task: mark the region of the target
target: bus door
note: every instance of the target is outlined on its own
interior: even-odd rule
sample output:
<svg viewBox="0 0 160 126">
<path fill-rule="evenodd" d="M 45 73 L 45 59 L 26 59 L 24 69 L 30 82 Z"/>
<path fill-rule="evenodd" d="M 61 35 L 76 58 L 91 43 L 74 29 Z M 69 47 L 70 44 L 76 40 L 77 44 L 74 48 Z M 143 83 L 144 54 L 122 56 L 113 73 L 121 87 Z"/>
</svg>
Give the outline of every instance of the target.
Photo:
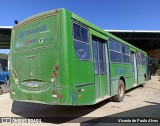
<svg viewBox="0 0 160 126">
<path fill-rule="evenodd" d="M 106 95 L 108 95 L 108 81 L 107 72 L 106 65 L 106 61 L 108 61 L 106 57 L 107 54 L 106 53 L 107 48 L 106 47 L 106 41 L 95 37 L 92 38 L 93 46 L 93 52 L 94 62 L 94 66 L 95 82 L 95 89 L 96 99 L 104 97 Z"/>
<path fill-rule="evenodd" d="M 135 52 L 131 52 L 132 63 L 132 67 L 133 79 L 133 84 L 136 85 L 138 84 L 137 78 L 138 80 L 137 76 L 138 76 L 137 72 L 137 68 L 136 57 L 136 53 Z"/>
</svg>

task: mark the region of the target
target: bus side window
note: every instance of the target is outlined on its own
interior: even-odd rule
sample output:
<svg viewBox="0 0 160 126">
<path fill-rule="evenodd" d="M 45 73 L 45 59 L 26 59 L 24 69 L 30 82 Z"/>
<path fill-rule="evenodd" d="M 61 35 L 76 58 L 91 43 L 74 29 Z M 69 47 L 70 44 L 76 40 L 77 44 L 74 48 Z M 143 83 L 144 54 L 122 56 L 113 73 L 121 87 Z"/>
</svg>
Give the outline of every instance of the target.
<svg viewBox="0 0 160 126">
<path fill-rule="evenodd" d="M 124 63 L 131 63 L 130 55 L 130 51 L 128 47 L 124 45 L 121 45 L 122 52 L 123 62 Z"/>
<path fill-rule="evenodd" d="M 109 40 L 110 54 L 110 58 L 112 62 L 116 62 L 116 55 L 115 48 L 116 50 L 115 43 L 115 42 L 111 40 Z"/>
<path fill-rule="evenodd" d="M 79 25 L 80 24 L 73 23 L 73 35 L 74 43 L 74 47 L 77 57 L 81 60 L 90 60 L 90 48 L 89 37 L 89 33 L 88 29 L 83 26 Z"/>
<path fill-rule="evenodd" d="M 109 39 L 110 49 L 110 57 L 112 62 L 114 62 L 121 63 L 122 61 L 121 47 L 120 43 L 116 41 L 110 40 Z"/>
<path fill-rule="evenodd" d="M 138 52 L 138 61 L 139 65 L 142 65 L 142 56 L 140 52 Z"/>
<path fill-rule="evenodd" d="M 142 54 L 142 65 L 143 65 L 147 64 L 145 63 L 146 59 L 147 58 L 143 55 L 145 54 Z"/>
<path fill-rule="evenodd" d="M 131 57 L 130 59 L 131 55 L 130 57 L 130 51 L 129 47 L 128 47 L 125 45 L 124 45 L 117 41 L 112 39 L 109 39 L 110 54 L 110 58 L 112 62 L 117 63 L 131 63 Z"/>
<path fill-rule="evenodd" d="M 80 26 L 76 24 L 73 25 L 74 33 L 74 39 L 79 40 L 81 40 L 80 33 Z"/>
<path fill-rule="evenodd" d="M 122 62 L 121 47 L 120 44 L 121 43 L 115 42 L 116 48 L 116 62 Z"/>
<path fill-rule="evenodd" d="M 139 65 L 145 65 L 145 61 L 146 62 L 144 54 L 143 54 L 140 52 L 138 52 L 138 61 Z"/>
<path fill-rule="evenodd" d="M 97 43 L 94 39 L 92 40 L 93 46 L 93 51 L 94 49 L 93 53 L 94 65 L 95 74 L 98 75 L 99 71 L 98 73 L 99 69 L 98 62 L 98 54 Z"/>
<path fill-rule="evenodd" d="M 122 59 L 123 63 L 126 63 L 126 59 L 125 52 L 126 54 L 125 46 L 123 45 L 121 45 L 122 55 Z"/>
</svg>

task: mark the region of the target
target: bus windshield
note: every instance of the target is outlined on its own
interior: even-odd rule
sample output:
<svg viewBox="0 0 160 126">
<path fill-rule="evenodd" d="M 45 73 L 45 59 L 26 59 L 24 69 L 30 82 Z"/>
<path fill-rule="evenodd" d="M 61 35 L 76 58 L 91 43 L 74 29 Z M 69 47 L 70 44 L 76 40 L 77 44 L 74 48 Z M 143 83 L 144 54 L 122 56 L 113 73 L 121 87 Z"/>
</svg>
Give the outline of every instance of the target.
<svg viewBox="0 0 160 126">
<path fill-rule="evenodd" d="M 30 19 L 17 25 L 14 29 L 14 36 L 15 34 L 13 47 L 15 51 L 15 52 L 28 51 L 35 49 L 40 49 L 53 46 L 54 42 L 56 38 L 57 32 L 57 17 L 55 13 L 52 13 L 44 16 L 43 15 L 36 17 Z"/>
</svg>

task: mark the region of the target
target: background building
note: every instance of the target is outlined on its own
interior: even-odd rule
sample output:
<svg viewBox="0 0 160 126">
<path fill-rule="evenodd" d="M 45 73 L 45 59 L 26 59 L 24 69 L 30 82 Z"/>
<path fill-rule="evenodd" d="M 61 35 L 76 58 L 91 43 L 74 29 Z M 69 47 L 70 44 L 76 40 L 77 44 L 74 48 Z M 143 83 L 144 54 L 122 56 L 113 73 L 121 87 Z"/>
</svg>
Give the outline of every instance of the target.
<svg viewBox="0 0 160 126">
<path fill-rule="evenodd" d="M 160 70 L 160 31 L 149 31 L 133 30 L 105 30 L 107 31 L 126 41 L 139 48 L 147 52 L 148 56 L 152 59 L 152 65 L 153 63 L 156 67 L 156 68 Z"/>
</svg>

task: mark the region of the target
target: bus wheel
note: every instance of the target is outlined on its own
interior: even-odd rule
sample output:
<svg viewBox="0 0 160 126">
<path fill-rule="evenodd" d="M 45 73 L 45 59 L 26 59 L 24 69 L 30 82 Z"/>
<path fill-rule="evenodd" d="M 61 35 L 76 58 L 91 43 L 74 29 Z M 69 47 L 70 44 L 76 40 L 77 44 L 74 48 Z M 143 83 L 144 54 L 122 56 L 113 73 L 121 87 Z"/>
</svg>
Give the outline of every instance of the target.
<svg viewBox="0 0 160 126">
<path fill-rule="evenodd" d="M 124 83 L 120 78 L 118 85 L 118 93 L 119 94 L 115 95 L 113 99 L 115 100 L 113 101 L 119 102 L 123 101 L 125 92 L 125 88 Z"/>
<path fill-rule="evenodd" d="M 140 87 L 145 87 L 145 82 L 142 84 L 140 84 Z"/>
<path fill-rule="evenodd" d="M 144 87 L 146 83 L 147 77 L 145 73 L 144 75 L 144 83 L 140 85 L 140 87 Z"/>
</svg>

